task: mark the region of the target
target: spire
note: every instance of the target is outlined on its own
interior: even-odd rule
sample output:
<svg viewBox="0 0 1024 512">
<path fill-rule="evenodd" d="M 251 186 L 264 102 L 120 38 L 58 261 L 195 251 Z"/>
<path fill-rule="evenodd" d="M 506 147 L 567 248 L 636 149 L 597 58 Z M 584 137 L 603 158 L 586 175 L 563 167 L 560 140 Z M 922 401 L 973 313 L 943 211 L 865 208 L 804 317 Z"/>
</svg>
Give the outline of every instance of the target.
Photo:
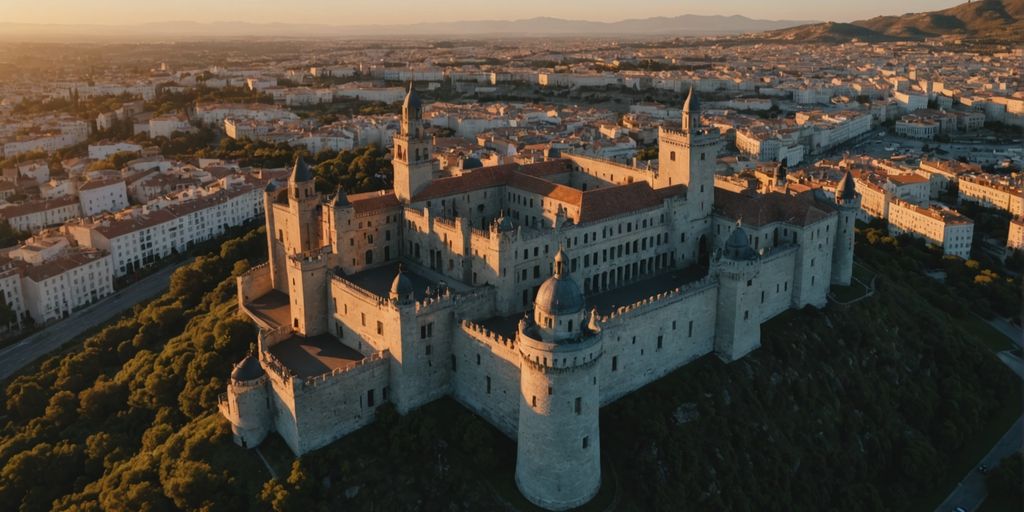
<svg viewBox="0 0 1024 512">
<path fill-rule="evenodd" d="M 290 181 L 295 183 L 311 181 L 313 179 L 313 175 L 308 165 L 301 156 L 297 158 L 292 170 Z"/>
<path fill-rule="evenodd" d="M 840 203 L 852 200 L 856 198 L 856 190 L 855 181 L 851 171 L 848 169 L 836 189 L 836 201 Z"/>
<path fill-rule="evenodd" d="M 554 261 L 554 277 L 557 279 L 561 279 L 567 275 L 565 268 L 566 256 L 562 247 L 560 246 L 555 256 Z"/>
<path fill-rule="evenodd" d="M 332 200 L 332 204 L 336 206 L 344 206 L 349 204 L 348 198 L 346 193 L 340 183 L 337 188 L 336 192 Z"/>
<path fill-rule="evenodd" d="M 691 85 L 683 106 L 682 118 L 682 125 L 685 131 L 694 131 L 698 129 L 700 122 L 700 107 L 696 92 Z"/>
<path fill-rule="evenodd" d="M 403 104 L 403 113 L 410 115 L 416 114 L 417 116 L 421 108 L 422 104 L 418 94 L 414 88 L 412 80 L 410 80 L 405 98 Z"/>
</svg>

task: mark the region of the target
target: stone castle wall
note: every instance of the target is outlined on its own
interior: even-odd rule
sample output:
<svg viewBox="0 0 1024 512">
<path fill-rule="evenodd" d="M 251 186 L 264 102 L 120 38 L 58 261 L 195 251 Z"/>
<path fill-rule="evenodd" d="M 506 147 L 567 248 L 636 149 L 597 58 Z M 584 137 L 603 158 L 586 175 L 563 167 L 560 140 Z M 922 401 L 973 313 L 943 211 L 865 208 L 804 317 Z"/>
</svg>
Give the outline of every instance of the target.
<svg viewBox="0 0 1024 512">
<path fill-rule="evenodd" d="M 269 379 L 272 391 L 272 416 L 274 428 L 296 454 L 303 454 L 321 447 L 374 421 L 376 407 L 386 401 L 390 377 L 387 352 L 380 352 L 361 360 L 352 366 L 336 370 L 331 373 L 307 379 L 300 379 L 289 375 L 282 365 L 269 354 L 263 354 L 263 360 Z"/>
<path fill-rule="evenodd" d="M 452 373 L 452 394 L 455 399 L 485 419 L 512 439 L 517 437 L 519 401 L 520 358 L 513 339 L 503 337 L 469 321 L 463 321 L 456 328 L 452 348 L 455 363 Z"/>
<path fill-rule="evenodd" d="M 262 263 L 251 268 L 240 276 L 236 278 L 236 282 L 238 294 L 239 304 L 244 304 L 252 300 L 260 297 L 273 290 L 274 287 L 271 273 L 271 269 L 268 263 Z"/>
<path fill-rule="evenodd" d="M 677 368 L 712 351 L 714 342 L 717 290 L 717 282 L 710 277 L 700 281 L 624 307 L 601 319 L 604 353 L 600 362 L 601 405 L 605 405 L 659 378 Z"/>
</svg>

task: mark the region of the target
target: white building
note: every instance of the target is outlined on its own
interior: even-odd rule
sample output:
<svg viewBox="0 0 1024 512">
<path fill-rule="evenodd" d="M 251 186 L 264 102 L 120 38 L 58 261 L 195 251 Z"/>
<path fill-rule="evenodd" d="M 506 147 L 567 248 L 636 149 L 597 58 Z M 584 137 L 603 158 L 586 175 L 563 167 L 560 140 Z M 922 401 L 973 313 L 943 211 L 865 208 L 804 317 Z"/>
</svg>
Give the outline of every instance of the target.
<svg viewBox="0 0 1024 512">
<path fill-rule="evenodd" d="M 129 142 L 103 142 L 95 144 L 88 145 L 88 156 L 92 159 L 101 160 L 119 152 L 138 153 L 143 149 L 141 145 Z"/>
<path fill-rule="evenodd" d="M 69 250 L 57 258 L 25 268 L 22 282 L 24 297 L 28 312 L 37 323 L 66 317 L 72 312 L 113 293 L 113 278 L 111 274 L 111 259 L 109 254 L 94 250 Z"/>
<path fill-rule="evenodd" d="M 33 232 L 45 227 L 59 225 L 70 219 L 81 216 L 81 207 L 77 198 L 72 196 L 65 196 L 50 200 L 44 200 L 5 205 L 0 206 L 0 219 L 6 220 L 15 229 L 25 232 Z"/>
<path fill-rule="evenodd" d="M 172 114 L 154 117 L 149 120 L 149 135 L 151 138 L 160 137 L 165 137 L 169 138 L 176 132 L 187 132 L 191 131 L 191 127 L 186 116 L 179 114 Z"/>
<path fill-rule="evenodd" d="M 896 199 L 889 204 L 889 229 L 894 234 L 909 233 L 943 249 L 944 254 L 969 259 L 973 238 L 974 224 L 972 220 L 950 209 L 936 206 L 924 207 Z"/>
<path fill-rule="evenodd" d="M 83 215 L 90 216 L 105 212 L 114 212 L 127 208 L 129 204 L 127 194 L 125 181 L 120 179 L 110 180 L 91 180 L 84 183 L 79 187 L 79 198 Z"/>
</svg>

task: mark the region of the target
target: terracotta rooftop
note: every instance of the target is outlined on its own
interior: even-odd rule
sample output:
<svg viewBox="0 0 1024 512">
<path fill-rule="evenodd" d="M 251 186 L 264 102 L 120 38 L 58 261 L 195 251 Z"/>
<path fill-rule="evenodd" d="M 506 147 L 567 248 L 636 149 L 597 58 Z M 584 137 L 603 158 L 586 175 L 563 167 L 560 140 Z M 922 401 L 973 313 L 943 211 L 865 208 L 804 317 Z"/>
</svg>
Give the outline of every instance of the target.
<svg viewBox="0 0 1024 512">
<path fill-rule="evenodd" d="M 125 182 L 124 180 L 118 179 L 109 179 L 105 180 L 90 180 L 86 182 L 79 187 L 79 191 L 86 190 L 96 189 Z"/>
<path fill-rule="evenodd" d="M 775 192 L 767 194 L 743 194 L 715 188 L 715 210 L 729 218 L 741 220 L 744 225 L 762 226 L 775 222 L 783 222 L 794 225 L 806 226 L 829 216 L 835 211 L 834 206 L 816 199 L 814 190 L 794 195 L 787 195 Z"/>
<path fill-rule="evenodd" d="M 48 200 L 34 201 L 0 207 L 0 218 L 7 219 L 64 207 L 78 203 L 78 198 L 71 196 L 65 196 Z"/>
<path fill-rule="evenodd" d="M 59 258 L 34 266 L 28 266 L 25 270 L 25 276 L 37 283 L 46 280 L 73 269 L 93 262 L 103 257 L 105 254 L 98 251 L 78 251 L 71 252 Z"/>
</svg>

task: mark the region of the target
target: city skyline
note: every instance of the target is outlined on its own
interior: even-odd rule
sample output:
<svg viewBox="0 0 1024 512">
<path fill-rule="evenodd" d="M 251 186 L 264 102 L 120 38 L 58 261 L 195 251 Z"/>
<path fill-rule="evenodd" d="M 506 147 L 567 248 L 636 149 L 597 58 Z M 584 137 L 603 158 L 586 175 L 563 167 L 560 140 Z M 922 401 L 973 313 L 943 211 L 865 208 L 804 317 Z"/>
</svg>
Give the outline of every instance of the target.
<svg viewBox="0 0 1024 512">
<path fill-rule="evenodd" d="M 421 23 L 487 20 L 518 20 L 539 17 L 550 17 L 588 21 L 607 22 L 654 17 L 669 17 L 687 14 L 732 16 L 740 15 L 756 19 L 785 19 L 847 22 L 882 15 L 893 15 L 942 9 L 962 3 L 958 0 L 913 0 L 896 4 L 876 0 L 840 5 L 826 5 L 808 0 L 788 2 L 781 6 L 747 0 L 726 0 L 710 4 L 687 0 L 683 2 L 647 0 L 624 16 L 620 4 L 605 0 L 586 2 L 574 0 L 552 5 L 536 0 L 525 0 L 519 3 L 516 15 L 495 11 L 481 4 L 456 0 L 428 4 L 403 0 L 396 2 L 386 17 L 381 17 L 378 4 L 365 0 L 354 0 L 342 6 L 323 0 L 305 0 L 301 10 L 262 0 L 249 0 L 224 6 L 191 0 L 184 0 L 173 5 L 163 4 L 144 5 L 130 4 L 123 0 L 105 0 L 87 5 L 66 0 L 43 0 L 36 2 L 6 6 L 7 23 L 83 25 L 111 25 L 138 24 L 169 21 L 271 23 L 310 23 L 330 25 L 400 25 Z"/>
</svg>

